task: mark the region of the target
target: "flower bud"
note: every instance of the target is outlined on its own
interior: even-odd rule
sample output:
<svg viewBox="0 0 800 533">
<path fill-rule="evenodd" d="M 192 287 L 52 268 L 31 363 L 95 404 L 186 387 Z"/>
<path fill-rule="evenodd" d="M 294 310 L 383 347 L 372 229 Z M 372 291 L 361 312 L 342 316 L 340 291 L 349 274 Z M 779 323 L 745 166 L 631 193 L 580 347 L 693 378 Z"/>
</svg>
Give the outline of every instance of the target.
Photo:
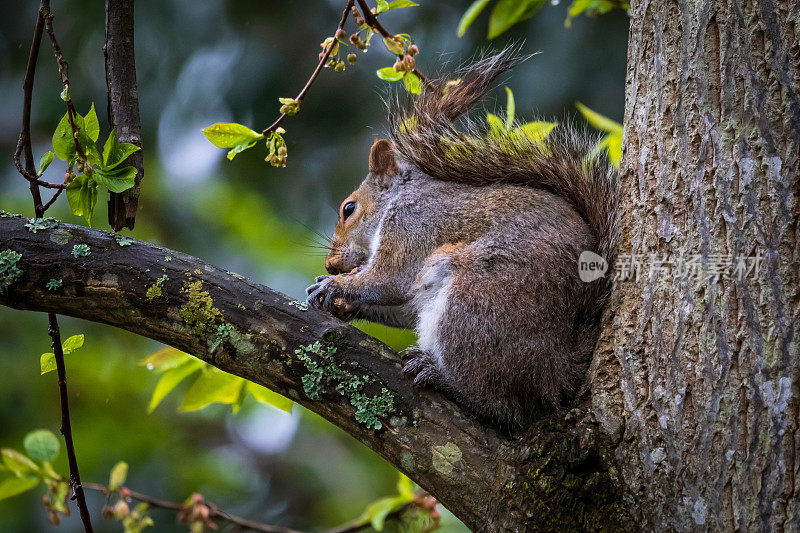
<svg viewBox="0 0 800 533">
<path fill-rule="evenodd" d="M 340 61 L 335 65 L 334 70 L 335 72 L 340 73 L 344 71 L 345 69 L 345 63 L 342 61 Z"/>
<path fill-rule="evenodd" d="M 347 56 L 347 60 L 350 65 L 355 64 L 357 61 L 357 55 L 354 53 L 349 53 Z"/>
<path fill-rule="evenodd" d="M 419 52 L 419 51 L 418 47 L 414 44 L 412 44 L 412 45 L 408 47 L 407 53 L 411 56 L 416 56 Z"/>
<path fill-rule="evenodd" d="M 400 72 L 402 71 L 404 67 L 402 62 L 398 60 L 398 61 L 395 62 L 392 67 L 395 72 Z"/>
<path fill-rule="evenodd" d="M 340 41 L 344 41 L 347 37 L 347 34 L 344 29 L 338 28 L 335 34 L 335 38 Z"/>
</svg>

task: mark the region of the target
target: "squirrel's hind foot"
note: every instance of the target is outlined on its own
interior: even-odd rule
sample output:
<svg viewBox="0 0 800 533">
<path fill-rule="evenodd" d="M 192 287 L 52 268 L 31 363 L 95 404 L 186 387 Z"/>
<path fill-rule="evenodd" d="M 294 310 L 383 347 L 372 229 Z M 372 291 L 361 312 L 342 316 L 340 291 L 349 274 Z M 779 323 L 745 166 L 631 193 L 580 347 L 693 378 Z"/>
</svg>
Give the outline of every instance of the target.
<svg viewBox="0 0 800 533">
<path fill-rule="evenodd" d="M 437 366 L 434 357 L 430 352 L 422 350 L 418 348 L 410 348 L 403 353 L 404 366 L 403 372 L 407 377 L 412 378 L 414 386 L 419 387 L 440 388 L 446 385 L 446 381 Z"/>
</svg>

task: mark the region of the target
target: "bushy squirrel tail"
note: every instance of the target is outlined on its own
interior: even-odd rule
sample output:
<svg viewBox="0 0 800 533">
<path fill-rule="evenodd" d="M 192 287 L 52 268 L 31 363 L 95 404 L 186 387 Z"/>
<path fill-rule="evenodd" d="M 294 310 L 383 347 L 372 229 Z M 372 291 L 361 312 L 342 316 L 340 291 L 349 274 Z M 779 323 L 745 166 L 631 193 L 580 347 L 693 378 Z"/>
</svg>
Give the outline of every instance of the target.
<svg viewBox="0 0 800 533">
<path fill-rule="evenodd" d="M 568 124 L 561 124 L 543 138 L 524 134 L 511 128 L 506 132 L 490 131 L 486 126 L 464 116 L 492 87 L 497 77 L 530 56 L 520 55 L 518 48 L 508 48 L 470 64 L 457 73 L 457 80 L 439 82 L 436 89 L 427 89 L 407 105 L 391 104 L 389 112 L 390 134 L 397 151 L 411 164 L 434 179 L 480 186 L 498 183 L 516 184 L 546 190 L 567 200 L 584 219 L 597 240 L 596 253 L 606 260 L 609 270 L 603 279 L 592 282 L 584 309 L 598 319 L 610 291 L 610 279 L 617 249 L 619 198 L 619 176 L 609 161 L 605 150 L 595 150 L 598 139 Z"/>
</svg>

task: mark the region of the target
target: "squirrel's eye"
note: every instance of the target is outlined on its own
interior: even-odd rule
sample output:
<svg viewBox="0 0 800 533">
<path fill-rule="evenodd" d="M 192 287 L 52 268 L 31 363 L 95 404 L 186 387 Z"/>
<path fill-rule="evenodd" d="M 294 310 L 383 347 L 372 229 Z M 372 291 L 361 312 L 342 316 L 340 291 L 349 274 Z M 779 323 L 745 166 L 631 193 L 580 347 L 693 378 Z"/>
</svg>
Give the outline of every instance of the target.
<svg viewBox="0 0 800 533">
<path fill-rule="evenodd" d="M 356 207 L 356 203 L 351 201 L 352 202 L 348 202 L 343 206 L 342 213 L 342 219 L 343 221 L 350 217 L 353 213 L 354 212 Z"/>
</svg>

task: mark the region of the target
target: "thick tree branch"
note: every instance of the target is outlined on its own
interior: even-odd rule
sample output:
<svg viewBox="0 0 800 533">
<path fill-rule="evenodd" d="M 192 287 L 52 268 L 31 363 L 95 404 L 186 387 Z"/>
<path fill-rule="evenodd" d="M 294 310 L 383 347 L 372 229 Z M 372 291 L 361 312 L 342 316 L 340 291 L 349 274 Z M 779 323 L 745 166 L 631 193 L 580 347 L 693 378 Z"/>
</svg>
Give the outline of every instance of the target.
<svg viewBox="0 0 800 533">
<path fill-rule="evenodd" d="M 134 0 L 106 0 L 105 37 L 104 51 L 107 89 L 108 117 L 110 128 L 116 132 L 118 142 L 127 142 L 142 148 L 142 132 L 138 100 L 138 90 L 135 65 L 134 34 Z M 140 149 L 128 157 L 125 164 L 134 166 L 137 170 L 134 186 L 123 193 L 110 193 L 108 205 L 108 216 L 109 224 L 116 232 L 125 227 L 134 228 L 140 190 L 140 183 L 144 176 L 143 150 Z"/>
<path fill-rule="evenodd" d="M 134 240 L 122 247 L 113 234 L 62 223 L 53 228 L 30 232 L 25 218 L 6 215 L 0 218 L 0 252 L 9 249 L 23 255 L 16 265 L 23 273 L 7 281 L 0 304 L 18 309 L 54 312 L 116 326 L 184 350 L 223 370 L 265 386 L 291 398 L 350 433 L 421 485 L 473 529 L 494 531 L 515 530 L 522 524 L 543 528 L 554 523 L 623 527 L 628 523 L 614 479 L 611 453 L 583 409 L 542 421 L 524 438 L 509 438 L 483 425 L 438 393 L 414 390 L 402 375 L 399 355 L 378 341 L 328 314 L 306 307 L 273 290 L 182 253 Z M 56 291 L 45 288 L 51 279 L 63 281 Z"/>
</svg>

